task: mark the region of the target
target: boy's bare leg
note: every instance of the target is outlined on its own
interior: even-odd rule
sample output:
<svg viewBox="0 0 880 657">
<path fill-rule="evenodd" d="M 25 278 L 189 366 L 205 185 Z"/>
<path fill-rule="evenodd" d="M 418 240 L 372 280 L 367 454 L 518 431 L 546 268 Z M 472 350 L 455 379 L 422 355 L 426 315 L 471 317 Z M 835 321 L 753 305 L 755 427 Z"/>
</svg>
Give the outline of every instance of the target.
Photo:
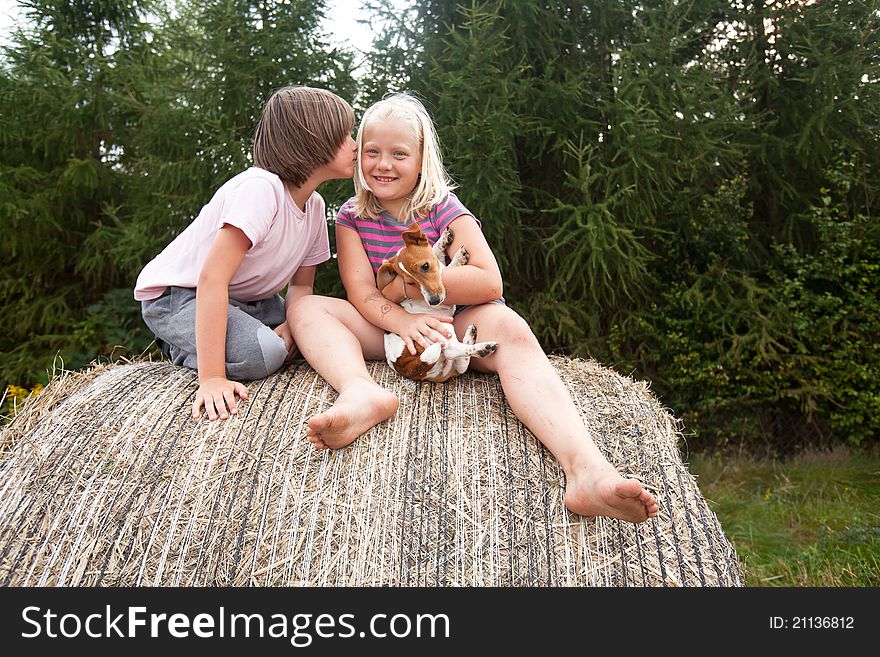
<svg viewBox="0 0 880 657">
<path fill-rule="evenodd" d="M 497 352 L 485 358 L 471 360 L 470 367 L 477 370 L 497 372 L 509 405 L 519 419 L 556 457 L 566 476 L 565 505 L 571 512 L 586 516 L 605 516 L 639 523 L 657 515 L 659 508 L 655 498 L 637 480 L 623 478 L 607 460 L 593 441 L 567 390 L 525 321 L 512 310 L 499 304 L 484 304 L 464 310 L 455 320 L 456 331 L 461 337 L 469 323 L 476 323 L 479 339 L 498 342 Z"/>
<path fill-rule="evenodd" d="M 308 296 L 296 301 L 288 311 L 288 322 L 297 346 L 305 359 L 338 393 L 338 398 L 332 407 L 308 420 L 306 435 L 317 449 L 345 447 L 377 424 L 391 417 L 397 410 L 399 403 L 396 395 L 375 383 L 368 371 L 364 359 L 384 359 L 383 332 L 366 321 L 351 304 L 344 300 L 317 296 Z"/>
</svg>

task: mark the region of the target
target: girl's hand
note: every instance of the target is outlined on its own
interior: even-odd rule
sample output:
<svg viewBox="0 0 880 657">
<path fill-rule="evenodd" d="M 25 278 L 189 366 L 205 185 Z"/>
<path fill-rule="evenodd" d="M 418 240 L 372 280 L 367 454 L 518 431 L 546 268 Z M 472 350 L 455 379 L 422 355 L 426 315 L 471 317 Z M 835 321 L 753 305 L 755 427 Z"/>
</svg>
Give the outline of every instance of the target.
<svg viewBox="0 0 880 657">
<path fill-rule="evenodd" d="M 413 313 L 406 316 L 395 332 L 403 339 L 411 355 L 416 355 L 417 351 L 415 346 L 416 342 L 425 349 L 435 342 L 442 342 L 445 346 L 445 341 L 452 337 L 453 329 L 451 325 L 453 317 Z"/>
<path fill-rule="evenodd" d="M 245 401 L 248 397 L 248 388 L 241 383 L 230 381 L 223 377 L 213 377 L 200 382 L 192 408 L 192 418 L 198 420 L 200 416 L 200 408 L 204 406 L 208 419 L 212 421 L 219 419 L 224 420 L 231 415 L 237 414 L 237 408 L 236 396 Z"/>
</svg>

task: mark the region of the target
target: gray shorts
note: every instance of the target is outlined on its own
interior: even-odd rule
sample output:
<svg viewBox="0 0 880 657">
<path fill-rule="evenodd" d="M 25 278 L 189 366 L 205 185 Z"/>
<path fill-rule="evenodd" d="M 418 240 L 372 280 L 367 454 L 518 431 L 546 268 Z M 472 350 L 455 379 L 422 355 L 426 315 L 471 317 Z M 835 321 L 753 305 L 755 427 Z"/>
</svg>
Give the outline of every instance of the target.
<svg viewBox="0 0 880 657">
<path fill-rule="evenodd" d="M 282 366 L 288 354 L 282 339 L 272 330 L 286 321 L 284 300 L 279 294 L 267 299 L 251 302 L 229 299 L 226 340 L 226 372 L 228 378 L 238 380 L 251 380 L 263 378 L 276 371 Z M 195 336 L 196 294 L 195 289 L 171 286 L 158 298 L 142 302 L 142 315 L 146 324 L 156 337 L 156 341 L 162 351 L 175 364 L 197 369 L 196 342 Z"/>
<path fill-rule="evenodd" d="M 457 305 L 453 314 L 453 318 L 459 314 L 463 311 L 469 308 L 474 307 L 474 305 Z M 487 303 L 492 303 L 506 306 L 506 300 L 502 297 Z M 481 304 L 475 304 L 478 305 L 483 305 Z"/>
</svg>

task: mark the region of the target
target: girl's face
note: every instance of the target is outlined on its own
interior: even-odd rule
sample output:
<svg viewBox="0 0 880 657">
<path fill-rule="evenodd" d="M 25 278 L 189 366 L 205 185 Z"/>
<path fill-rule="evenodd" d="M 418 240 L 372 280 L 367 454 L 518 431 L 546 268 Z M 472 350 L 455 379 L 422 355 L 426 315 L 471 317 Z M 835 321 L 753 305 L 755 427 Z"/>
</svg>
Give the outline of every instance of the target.
<svg viewBox="0 0 880 657">
<path fill-rule="evenodd" d="M 360 166 L 367 183 L 377 200 L 390 211 L 388 204 L 395 205 L 395 201 L 402 201 L 408 198 L 416 186 L 421 169 L 421 153 L 417 139 L 408 125 L 398 121 L 377 121 L 369 124 L 364 131 Z"/>
</svg>

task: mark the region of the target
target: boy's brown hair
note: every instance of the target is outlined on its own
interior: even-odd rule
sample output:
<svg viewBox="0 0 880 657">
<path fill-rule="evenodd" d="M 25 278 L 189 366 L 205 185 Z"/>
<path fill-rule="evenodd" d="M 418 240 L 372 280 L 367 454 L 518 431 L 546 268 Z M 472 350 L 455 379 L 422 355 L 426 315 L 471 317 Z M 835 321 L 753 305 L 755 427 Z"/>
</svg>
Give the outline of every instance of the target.
<svg viewBox="0 0 880 657">
<path fill-rule="evenodd" d="M 354 127 L 354 112 L 348 103 L 330 91 L 304 86 L 290 86 L 275 91 L 264 106 L 255 132 L 253 150 L 254 164 L 275 174 L 298 187 L 303 185 L 315 169 L 330 162 Z"/>
</svg>

